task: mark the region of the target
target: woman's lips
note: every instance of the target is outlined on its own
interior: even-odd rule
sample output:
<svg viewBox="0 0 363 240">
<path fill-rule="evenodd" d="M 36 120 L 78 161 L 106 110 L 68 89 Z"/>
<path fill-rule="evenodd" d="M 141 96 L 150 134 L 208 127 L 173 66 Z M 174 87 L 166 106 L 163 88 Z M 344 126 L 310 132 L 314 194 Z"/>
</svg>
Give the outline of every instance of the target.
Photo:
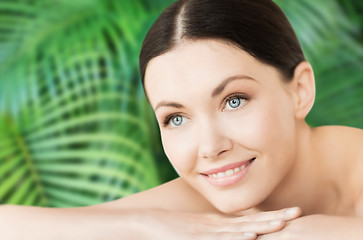
<svg viewBox="0 0 363 240">
<path fill-rule="evenodd" d="M 229 186 L 234 184 L 243 178 L 246 174 L 251 164 L 255 159 L 256 158 L 252 158 L 252 159 L 245 161 L 237 163 L 229 164 L 225 166 L 218 168 L 212 169 L 206 172 L 201 173 L 206 179 L 208 182 L 215 186 L 220 187 L 224 187 Z"/>
</svg>

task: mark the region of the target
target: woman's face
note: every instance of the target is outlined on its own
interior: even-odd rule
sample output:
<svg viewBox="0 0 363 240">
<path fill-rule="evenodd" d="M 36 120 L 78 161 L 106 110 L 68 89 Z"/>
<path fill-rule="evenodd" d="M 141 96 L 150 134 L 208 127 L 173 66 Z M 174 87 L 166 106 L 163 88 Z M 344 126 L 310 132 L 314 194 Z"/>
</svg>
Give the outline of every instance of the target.
<svg viewBox="0 0 363 240">
<path fill-rule="evenodd" d="M 200 40 L 196 41 L 185 41 L 173 50 L 151 60 L 147 68 L 145 79 L 145 88 L 159 123 L 164 150 L 172 164 L 183 179 L 199 192 L 222 212 L 231 213 L 247 209 L 264 201 L 280 184 L 292 165 L 295 154 L 295 129 L 294 106 L 289 83 L 284 83 L 277 69 L 260 62 L 250 55 L 231 45 L 215 40 Z"/>
</svg>

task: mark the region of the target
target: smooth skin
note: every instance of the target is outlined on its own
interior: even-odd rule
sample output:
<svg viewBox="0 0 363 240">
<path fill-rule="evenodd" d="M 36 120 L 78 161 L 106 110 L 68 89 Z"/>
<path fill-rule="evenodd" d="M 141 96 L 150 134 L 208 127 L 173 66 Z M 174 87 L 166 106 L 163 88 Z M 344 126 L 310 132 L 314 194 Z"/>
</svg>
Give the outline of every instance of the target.
<svg viewBox="0 0 363 240">
<path fill-rule="evenodd" d="M 273 233 L 267 234 L 257 231 L 258 239 L 328 239 L 346 239 L 347 234 L 353 238 L 363 235 L 362 225 L 363 209 L 362 191 L 363 187 L 363 150 L 362 146 L 363 138 L 362 130 L 343 126 L 328 126 L 312 128 L 306 124 L 305 117 L 313 106 L 315 94 L 315 85 L 313 71 L 308 62 L 302 62 L 296 67 L 292 81 L 286 82 L 276 68 L 263 63 L 236 47 L 221 41 L 213 40 L 182 41 L 175 49 L 151 60 L 146 70 L 145 85 L 146 92 L 159 122 L 164 149 L 172 164 L 179 174 L 180 178 L 148 191 L 134 195 L 106 205 L 114 207 L 132 205 L 136 208 L 144 204 L 148 207 L 187 212 L 207 213 L 212 212 L 238 216 L 245 216 L 254 213 L 299 206 L 302 210 L 302 217 L 287 222 L 287 226 Z M 256 158 L 246 175 L 242 180 L 228 187 L 216 187 L 210 184 L 201 173 L 211 169 L 252 158 Z M 257 232 L 253 227 L 245 231 Z"/>
<path fill-rule="evenodd" d="M 107 203 L 83 208 L 59 209 L 6 206 L 0 207 L 0 226 L 8 226 L 0 231 L 2 239 L 48 239 L 92 239 L 258 239 L 268 240 L 329 239 L 360 239 L 363 235 L 363 173 L 363 130 L 341 126 L 328 126 L 312 128 L 306 124 L 305 118 L 314 103 L 315 87 L 313 71 L 308 62 L 302 62 L 296 67 L 293 79 L 287 83 L 275 68 L 263 63 L 236 47 L 224 42 L 210 39 L 206 40 L 183 41 L 170 51 L 151 60 L 146 70 L 145 89 L 160 126 L 164 150 L 180 177 L 155 188 Z M 211 184 L 203 173 L 232 163 L 245 161 L 251 158 L 255 159 L 242 179 L 228 186 L 220 187 Z M 20 227 L 24 231 L 14 231 Z"/>
</svg>

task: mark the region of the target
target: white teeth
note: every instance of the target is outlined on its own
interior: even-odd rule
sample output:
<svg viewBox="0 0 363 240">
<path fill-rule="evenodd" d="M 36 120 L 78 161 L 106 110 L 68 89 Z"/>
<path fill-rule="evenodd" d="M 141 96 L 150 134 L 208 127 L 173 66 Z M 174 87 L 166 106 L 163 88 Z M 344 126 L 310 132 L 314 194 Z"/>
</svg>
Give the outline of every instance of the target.
<svg viewBox="0 0 363 240">
<path fill-rule="evenodd" d="M 237 167 L 233 169 L 230 169 L 224 172 L 220 172 L 215 174 L 208 175 L 209 177 L 216 178 L 221 178 L 227 176 L 233 175 L 233 174 L 238 172 L 244 169 L 246 165 L 242 165 L 241 167 Z"/>
<path fill-rule="evenodd" d="M 225 173 L 226 176 L 232 175 L 234 172 L 234 170 L 230 169 L 231 170 L 227 170 Z"/>
</svg>

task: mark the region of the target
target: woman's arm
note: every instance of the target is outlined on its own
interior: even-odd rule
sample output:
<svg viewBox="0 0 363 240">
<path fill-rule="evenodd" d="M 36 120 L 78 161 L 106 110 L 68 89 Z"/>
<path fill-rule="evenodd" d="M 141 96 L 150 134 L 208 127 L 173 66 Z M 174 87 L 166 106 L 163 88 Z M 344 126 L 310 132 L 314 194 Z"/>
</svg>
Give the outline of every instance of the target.
<svg viewBox="0 0 363 240">
<path fill-rule="evenodd" d="M 142 235 L 146 230 L 143 224 L 137 211 L 130 211 L 114 212 L 102 209 L 102 210 L 92 207 L 66 208 L 51 208 L 31 207 L 8 205 L 0 205 L 0 238 L 4 240 L 25 239 L 49 240 L 54 239 L 125 239 L 121 236 L 134 236 L 134 239 L 148 239 Z"/>
<path fill-rule="evenodd" d="M 197 193 L 182 181 L 178 179 L 149 190 L 107 203 L 87 207 L 71 208 L 48 208 L 0 205 L 0 239 L 5 240 L 12 239 L 34 239 L 38 240 L 67 239 L 135 239 L 139 240 L 148 239 L 211 239 L 255 239 L 258 234 L 270 233 L 281 230 L 285 225 L 287 221 L 297 218 L 300 214 L 300 210 L 295 211 L 278 210 L 280 211 L 255 213 L 240 217 L 228 216 L 224 215 L 219 212 Z"/>
<path fill-rule="evenodd" d="M 271 212 L 263 212 L 241 217 L 230 217 L 221 215 L 209 214 L 172 212 L 163 210 L 149 209 L 116 210 L 101 208 L 96 206 L 75 208 L 45 208 L 4 205 L 0 207 L 0 236 L 2 240 L 27 239 L 45 240 L 60 239 L 64 240 L 69 239 L 106 239 L 110 240 L 117 239 L 135 239 L 139 240 L 166 239 L 219 239 L 256 239 L 257 234 L 265 234 L 274 232 L 283 229 L 287 221 L 295 218 L 300 214 L 299 211 L 292 214 L 287 209 Z"/>
<path fill-rule="evenodd" d="M 283 240 L 303 240 L 307 239 L 312 240 L 323 240 L 327 239 L 331 240 L 352 239 L 363 239 L 363 218 L 351 217 L 330 216 L 324 215 L 309 215 L 294 220 L 288 223 L 286 227 L 280 231 L 273 233 L 259 236 L 257 239 L 260 240 L 272 240 L 276 239 Z"/>
</svg>

